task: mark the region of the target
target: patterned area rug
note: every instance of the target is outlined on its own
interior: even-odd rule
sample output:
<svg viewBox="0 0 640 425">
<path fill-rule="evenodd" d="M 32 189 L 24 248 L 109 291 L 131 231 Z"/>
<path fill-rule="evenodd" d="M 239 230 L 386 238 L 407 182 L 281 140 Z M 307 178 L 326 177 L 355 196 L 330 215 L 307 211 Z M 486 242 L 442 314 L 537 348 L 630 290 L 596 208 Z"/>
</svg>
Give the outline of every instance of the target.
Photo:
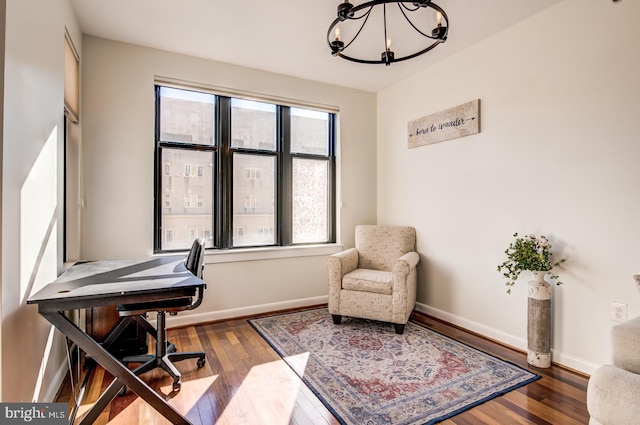
<svg viewBox="0 0 640 425">
<path fill-rule="evenodd" d="M 415 323 L 408 322 L 403 335 L 396 335 L 392 325 L 373 321 L 343 317 L 342 325 L 334 325 L 327 308 L 248 320 L 251 324 L 293 369 L 342 424 L 386 424 L 401 425 L 434 424 L 479 404 L 538 379 L 541 376 L 477 350 Z"/>
</svg>

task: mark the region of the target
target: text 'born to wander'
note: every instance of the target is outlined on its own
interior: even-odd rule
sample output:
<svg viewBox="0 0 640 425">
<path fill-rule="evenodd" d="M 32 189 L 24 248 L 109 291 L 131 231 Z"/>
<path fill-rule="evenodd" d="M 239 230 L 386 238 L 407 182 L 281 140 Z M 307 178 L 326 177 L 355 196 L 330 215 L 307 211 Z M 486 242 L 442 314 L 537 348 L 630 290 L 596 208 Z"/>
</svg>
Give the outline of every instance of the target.
<svg viewBox="0 0 640 425">
<path fill-rule="evenodd" d="M 480 100 L 477 99 L 461 105 L 418 119 L 408 122 L 408 147 L 413 148 L 469 135 L 479 133 L 480 129 Z"/>
</svg>

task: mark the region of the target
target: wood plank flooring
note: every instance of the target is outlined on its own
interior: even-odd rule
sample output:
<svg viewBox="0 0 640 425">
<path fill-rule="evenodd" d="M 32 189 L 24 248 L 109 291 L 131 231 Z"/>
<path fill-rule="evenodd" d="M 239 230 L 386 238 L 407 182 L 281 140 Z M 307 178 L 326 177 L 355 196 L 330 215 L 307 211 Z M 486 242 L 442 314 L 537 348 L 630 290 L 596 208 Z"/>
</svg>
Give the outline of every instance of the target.
<svg viewBox="0 0 640 425">
<path fill-rule="evenodd" d="M 172 379 L 158 369 L 143 375 L 150 386 L 164 394 L 169 402 L 195 425 L 309 425 L 339 424 L 333 416 L 265 341 L 258 335 L 244 318 L 168 330 L 168 337 L 180 351 L 204 350 L 207 354 L 207 364 L 198 370 L 195 359 L 180 362 L 176 365 L 182 373 L 182 389 L 176 394 L 171 392 Z M 472 346 L 521 366 L 541 375 L 542 379 L 484 403 L 443 422 L 444 425 L 513 424 L 587 424 L 589 419 L 586 407 L 587 377 L 555 365 L 548 369 L 538 369 L 527 366 L 525 354 L 420 313 L 413 313 L 412 320 Z M 128 392 L 125 396 L 117 397 L 98 419 L 97 424 L 121 425 L 144 424 L 165 424 L 170 423 L 134 394 Z M 113 378 L 99 366 L 92 373 L 83 403 L 80 407 L 78 417 L 87 410 Z M 55 401 L 70 402 L 74 399 L 68 379 Z"/>
</svg>

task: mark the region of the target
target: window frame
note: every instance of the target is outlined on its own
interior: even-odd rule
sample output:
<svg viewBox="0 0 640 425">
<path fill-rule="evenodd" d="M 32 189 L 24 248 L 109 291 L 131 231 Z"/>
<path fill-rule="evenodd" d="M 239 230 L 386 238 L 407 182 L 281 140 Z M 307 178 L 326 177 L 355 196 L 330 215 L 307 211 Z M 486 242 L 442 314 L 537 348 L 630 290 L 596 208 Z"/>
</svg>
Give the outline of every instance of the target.
<svg viewBox="0 0 640 425">
<path fill-rule="evenodd" d="M 330 244 L 336 243 L 336 148 L 337 119 L 336 112 L 320 109 L 311 105 L 296 104 L 295 106 L 283 104 L 279 101 L 261 98 L 257 101 L 276 105 L 276 146 L 274 151 L 233 145 L 231 130 L 231 102 L 233 98 L 245 100 L 256 100 L 256 98 L 239 95 L 222 94 L 197 87 L 178 86 L 157 81 L 155 85 L 154 180 L 154 253 L 166 253 L 186 250 L 188 247 L 180 249 L 163 249 L 164 237 L 162 223 L 163 195 L 162 178 L 164 174 L 164 165 L 162 158 L 163 149 L 180 149 L 211 152 L 213 156 L 212 189 L 212 222 L 208 226 L 213 236 L 211 245 L 206 249 L 221 250 L 240 250 L 250 248 L 273 248 Z M 274 244 L 247 245 L 233 246 L 234 229 L 233 224 L 233 154 L 243 154 L 273 157 L 275 161 L 274 190 Z M 327 241 L 293 243 L 293 181 L 292 164 L 295 157 L 326 162 L 328 167 L 327 234 Z M 161 87 L 198 92 L 215 96 L 213 144 L 209 145 L 198 143 L 167 141 L 161 140 L 161 116 L 160 93 Z M 327 112 L 328 147 L 326 155 L 291 152 L 291 111 L 292 107 Z"/>
</svg>

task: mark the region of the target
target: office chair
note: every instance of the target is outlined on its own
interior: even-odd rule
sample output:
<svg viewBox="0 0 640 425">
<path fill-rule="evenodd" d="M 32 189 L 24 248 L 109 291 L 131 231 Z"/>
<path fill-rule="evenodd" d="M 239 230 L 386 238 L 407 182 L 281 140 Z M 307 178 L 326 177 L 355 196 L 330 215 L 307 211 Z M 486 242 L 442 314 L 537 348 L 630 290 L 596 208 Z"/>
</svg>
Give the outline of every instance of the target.
<svg viewBox="0 0 640 425">
<path fill-rule="evenodd" d="M 123 363 L 127 365 L 131 363 L 142 363 L 132 372 L 138 375 L 159 367 L 165 370 L 174 380 L 172 387 L 173 391 L 179 391 L 181 386 L 181 374 L 172 363 L 187 359 L 198 358 L 197 365 L 201 369 L 205 364 L 205 352 L 176 352 L 175 345 L 166 340 L 166 314 L 175 315 L 179 312 L 196 308 L 201 304 L 203 296 L 203 290 L 199 290 L 195 302 L 191 297 L 123 305 L 118 305 L 117 310 L 120 316 L 130 318 L 141 324 L 144 329 L 156 339 L 156 349 L 154 354 L 128 356 L 122 359 Z M 204 258 L 204 241 L 199 238 L 194 241 L 185 261 L 186 268 L 198 278 L 203 278 Z M 157 313 L 155 330 L 145 318 L 146 314 L 153 311 Z M 121 394 L 126 393 L 126 387 L 122 388 Z"/>
</svg>

